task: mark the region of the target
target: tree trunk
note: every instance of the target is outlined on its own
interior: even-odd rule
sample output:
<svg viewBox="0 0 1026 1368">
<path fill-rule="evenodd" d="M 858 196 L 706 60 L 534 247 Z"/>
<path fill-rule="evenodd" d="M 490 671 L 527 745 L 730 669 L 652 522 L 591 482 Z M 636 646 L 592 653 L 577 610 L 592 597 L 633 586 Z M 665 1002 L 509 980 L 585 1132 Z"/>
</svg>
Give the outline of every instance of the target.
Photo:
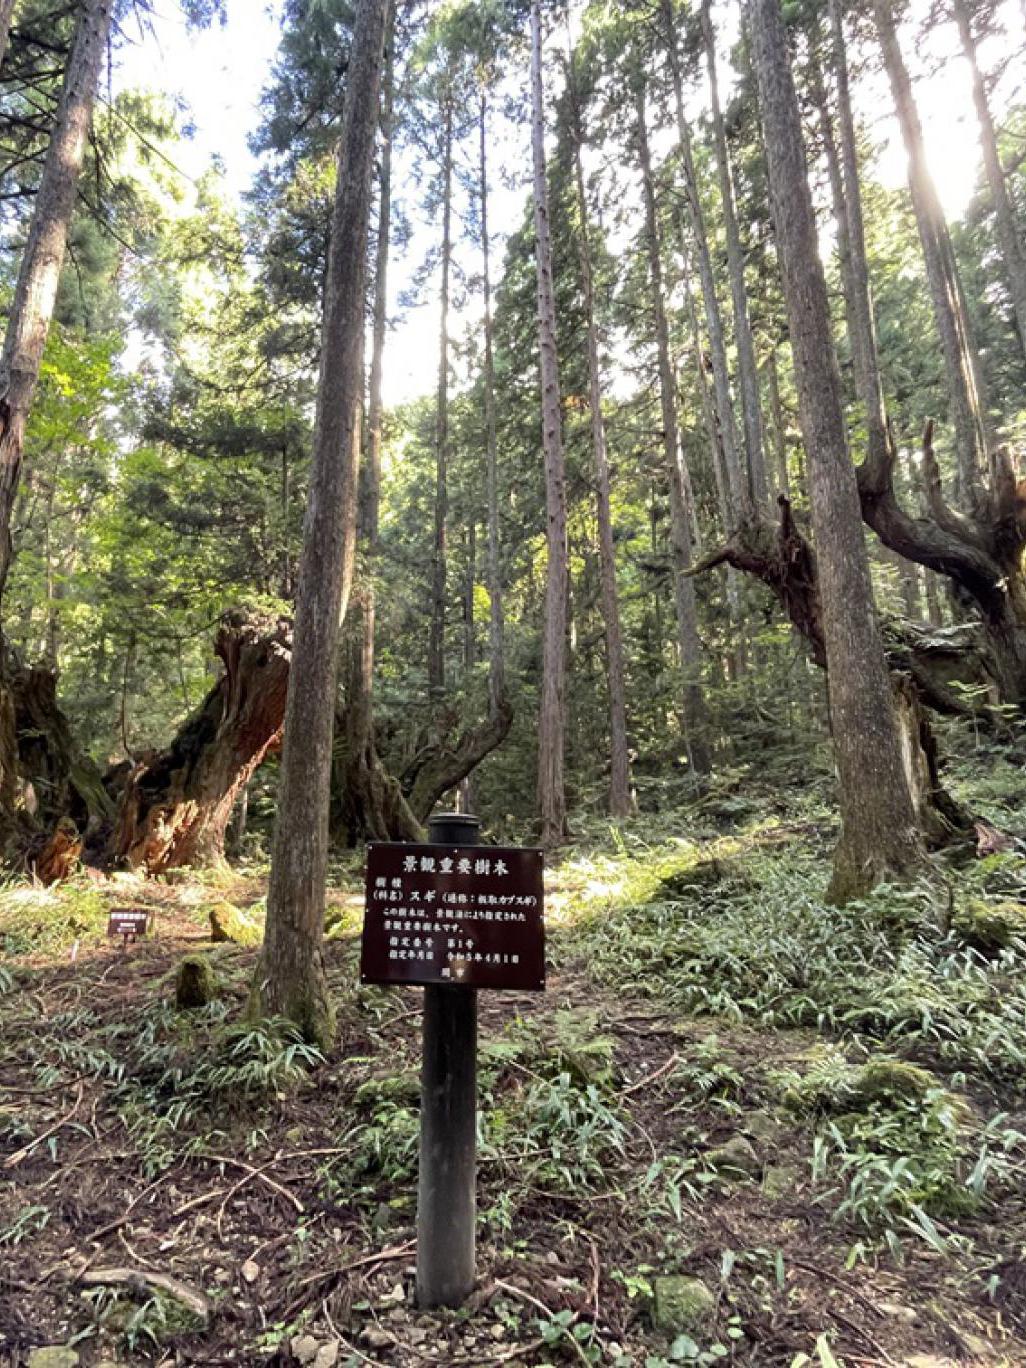
<svg viewBox="0 0 1026 1368">
<path fill-rule="evenodd" d="M 482 92 L 479 115 L 479 162 L 480 238 L 482 258 L 484 369 L 483 381 L 486 436 L 487 530 L 487 566 L 489 603 L 489 715 L 493 720 L 499 716 L 506 696 L 504 646 L 504 620 L 502 590 L 498 490 L 498 452 L 490 270 L 490 248 L 488 224 L 487 117 L 487 96 Z"/>
<path fill-rule="evenodd" d="M 1021 347 L 1026 356 L 1026 252 L 1010 199 L 1005 175 L 998 151 L 996 134 L 984 80 L 978 62 L 976 42 L 972 30 L 970 10 L 965 0 L 951 0 L 953 13 L 959 32 L 963 53 L 971 71 L 973 97 L 979 128 L 979 135 L 987 179 L 993 201 L 998 241 L 1012 300 Z"/>
<path fill-rule="evenodd" d="M 885 641 L 890 686 L 900 740 L 899 752 L 918 831 L 927 848 L 939 848 L 972 832 L 971 818 L 948 794 L 940 781 L 936 741 L 922 708 L 924 704 L 955 716 L 965 711 L 950 683 L 975 671 L 971 648 L 964 633 L 956 640 L 927 637 L 905 624 L 889 632 Z M 776 530 L 760 514 L 748 520 L 726 545 L 699 562 L 692 571 L 696 576 L 724 562 L 763 581 L 770 588 L 807 645 L 814 664 L 826 669 L 827 650 L 817 557 L 794 520 L 788 499 L 779 497 L 780 521 Z M 863 747 L 868 765 L 870 737 Z"/>
<path fill-rule="evenodd" d="M 0 364 L 0 599 L 5 589 L 13 555 L 11 519 L 19 485 L 25 428 L 38 380 L 40 364 L 52 316 L 85 149 L 96 88 L 113 17 L 113 0 L 85 0 L 78 20 L 53 133 L 46 154 L 26 244 L 22 256 Z"/>
<path fill-rule="evenodd" d="M 439 356 L 436 407 L 436 483 L 434 513 L 434 541 L 432 565 L 432 586 L 428 673 L 429 688 L 440 695 L 445 689 L 445 643 L 447 539 L 449 440 L 448 396 L 449 378 L 449 341 L 448 324 L 452 246 L 451 232 L 453 156 L 453 119 L 452 94 L 446 91 L 443 116 L 442 223 Z"/>
<path fill-rule="evenodd" d="M 495 354 L 492 346 L 490 245 L 488 241 L 488 200 L 487 97 L 483 92 L 477 129 L 480 143 L 480 200 L 482 204 L 482 287 L 484 311 L 484 437 L 486 444 L 488 507 L 488 716 L 498 718 L 506 692 L 505 627 L 502 610 L 502 565 L 499 556 L 499 449 L 497 425 L 495 418 Z"/>
<path fill-rule="evenodd" d="M 684 301 L 693 343 L 694 361 L 704 425 L 706 429 L 721 521 L 725 536 L 729 536 L 734 525 L 731 508 L 721 436 L 716 408 L 710 390 L 697 310 L 690 284 L 689 274 L 686 268 L 683 285 Z M 726 590 L 729 615 L 737 649 L 733 654 L 734 673 L 743 673 L 745 660 L 745 634 L 737 571 L 729 564 L 726 568 Z"/>
<path fill-rule="evenodd" d="M 628 816 L 632 808 L 626 721 L 625 668 L 616 574 L 615 550 L 610 503 L 610 474 L 603 412 L 598 330 L 595 315 L 592 259 L 588 234 L 589 219 L 582 161 L 583 136 L 580 109 L 571 73 L 570 82 L 574 168 L 579 218 L 579 252 L 582 292 L 586 321 L 590 416 L 596 479 L 596 508 L 599 536 L 599 570 L 606 648 L 606 673 L 609 703 L 611 764 L 609 806 L 610 814 L 616 818 Z"/>
<path fill-rule="evenodd" d="M 857 394 L 864 413 L 867 431 L 867 451 L 871 464 L 886 459 L 890 446 L 877 344 L 858 172 L 856 136 L 850 96 L 841 0 L 829 0 L 831 32 L 831 55 L 837 83 L 837 99 L 840 142 L 841 184 L 834 189 L 836 215 L 847 244 L 849 268 L 846 292 L 847 320 L 854 365 Z M 824 118 L 829 128 L 829 114 L 824 108 Z"/>
<path fill-rule="evenodd" d="M 678 136 L 684 176 L 684 199 L 696 255 L 711 355 L 715 394 L 734 525 L 741 521 L 751 501 L 749 479 L 742 473 L 739 459 L 736 426 L 731 394 L 722 314 L 716 292 L 715 278 L 705 221 L 700 200 L 690 132 L 684 109 L 682 80 L 672 0 L 660 0 L 675 103 Z"/>
<path fill-rule="evenodd" d="M 264 949 L 254 980 L 251 1007 L 256 1014 L 288 1016 L 310 1039 L 326 1044 L 335 1030 L 322 957 L 322 942 L 339 623 L 344 615 L 352 573 L 363 378 L 362 355 L 369 208 L 387 0 L 361 0 L 356 9 L 347 72 L 335 198 L 330 237 L 313 458 L 299 575 L 292 676 L 288 693 L 278 810 L 273 842 Z"/>
<path fill-rule="evenodd" d="M 129 765 L 124 775 L 119 775 L 120 797 L 113 827 L 103 844 L 101 860 L 154 874 L 176 867 L 220 863 L 224 858 L 225 834 L 233 809 L 256 769 L 281 740 L 292 647 L 291 624 L 282 618 L 273 624 L 232 615 L 225 618 L 215 641 L 215 652 L 225 668 L 222 676 L 166 749 Z"/>
<path fill-rule="evenodd" d="M 839 903 L 860 895 L 891 874 L 906 876 L 921 867 L 922 848 L 908 781 L 902 762 L 901 738 L 874 608 L 856 484 L 846 442 L 839 372 L 833 347 L 827 291 L 821 263 L 799 114 L 779 0 L 753 0 L 750 10 L 755 52 L 755 63 L 777 239 L 794 356 L 801 424 L 807 453 L 832 730 L 839 781 L 842 827 L 828 896 Z"/>
<path fill-rule="evenodd" d="M 544 456 L 547 523 L 547 560 L 543 642 L 543 667 L 538 739 L 538 799 L 542 843 L 549 848 L 563 842 L 567 835 L 564 759 L 566 719 L 565 681 L 568 598 L 568 540 L 559 374 L 556 346 L 552 256 L 544 143 L 544 97 L 542 75 L 542 38 L 539 0 L 532 0 L 531 15 L 532 138 L 539 342 L 542 400 L 542 443 Z"/>
<path fill-rule="evenodd" d="M 394 108 L 394 4 L 390 4 L 386 32 L 380 134 L 378 228 L 375 247 L 374 297 L 365 458 L 360 472 L 357 534 L 362 550 L 359 582 L 355 585 L 344 635 L 342 707 L 336 715 L 333 772 L 332 834 L 350 848 L 366 840 L 422 840 L 424 831 L 408 809 L 397 780 L 386 771 L 377 752 L 374 724 L 373 691 L 375 648 L 375 565 L 379 549 L 379 518 L 383 413 L 382 384 L 384 347 L 387 328 L 387 279 L 391 229 L 391 167 Z"/>
<path fill-rule="evenodd" d="M 0 69 L 2 69 L 7 50 L 13 14 L 17 0 L 0 0 Z"/>
<path fill-rule="evenodd" d="M 980 402 L 980 382 L 963 305 L 961 286 L 948 228 L 926 160 L 922 129 L 910 80 L 900 48 L 890 0 L 873 0 L 873 10 L 884 60 L 909 161 L 909 185 L 929 281 L 934 314 L 940 338 L 948 384 L 950 407 L 955 436 L 958 478 L 957 503 L 972 511 L 981 500 L 980 479 L 988 448 Z"/>
<path fill-rule="evenodd" d="M 991 453 L 988 487 L 974 474 L 973 513 L 968 516 L 948 507 L 943 497 L 940 474 L 932 446 L 932 423 L 924 437 L 922 495 L 926 508 L 919 518 L 907 515 L 897 500 L 894 484 L 898 454 L 886 421 L 875 336 L 851 110 L 839 0 L 831 0 L 833 58 L 838 79 L 838 102 L 844 182 L 844 210 L 849 236 L 853 287 L 848 307 L 860 398 L 866 410 L 869 436 L 865 459 L 856 471 L 863 518 L 890 550 L 925 567 L 928 611 L 932 623 L 941 622 L 934 572 L 946 575 L 973 600 L 979 613 L 980 653 L 989 663 L 989 674 L 1004 702 L 1026 702 L 1026 518 L 1009 454 L 1000 447 Z M 892 25 L 890 33 L 892 47 L 897 48 Z"/>
<path fill-rule="evenodd" d="M 701 681 L 702 650 L 698 632 L 697 609 L 694 586 L 688 574 L 693 559 L 686 480 L 676 409 L 676 389 L 670 357 L 668 328 L 665 309 L 659 229 L 648 136 L 644 86 L 639 84 L 636 108 L 637 134 L 645 213 L 645 233 L 649 264 L 650 297 L 657 348 L 663 443 L 670 488 L 671 527 L 674 589 L 684 693 L 685 735 L 691 766 L 699 776 L 710 773 L 711 767 L 706 706 Z"/>
<path fill-rule="evenodd" d="M 502 698 L 498 713 L 489 716 L 478 725 L 461 731 L 455 740 L 450 739 L 456 731 L 457 719 L 453 714 L 443 714 L 437 721 L 440 735 L 417 754 L 402 777 L 402 787 L 409 810 L 417 821 L 425 821 L 441 797 L 459 786 L 507 736 L 513 719 L 513 709 L 508 699 Z"/>
<path fill-rule="evenodd" d="M 710 89 L 714 152 L 716 161 L 724 224 L 727 264 L 731 287 L 745 438 L 749 484 L 752 498 L 757 503 L 765 501 L 768 494 L 763 427 L 756 355 L 749 314 L 744 272 L 744 254 L 737 217 L 731 166 L 719 96 L 715 39 L 709 0 L 703 0 L 700 13 Z"/>
<path fill-rule="evenodd" d="M 775 344 L 769 348 L 766 363 L 766 368 L 769 385 L 771 411 L 773 419 L 774 447 L 777 469 L 778 494 L 782 494 L 789 499 L 791 495 L 787 451 L 787 437 L 783 406 L 780 392 L 776 348 Z"/>
</svg>

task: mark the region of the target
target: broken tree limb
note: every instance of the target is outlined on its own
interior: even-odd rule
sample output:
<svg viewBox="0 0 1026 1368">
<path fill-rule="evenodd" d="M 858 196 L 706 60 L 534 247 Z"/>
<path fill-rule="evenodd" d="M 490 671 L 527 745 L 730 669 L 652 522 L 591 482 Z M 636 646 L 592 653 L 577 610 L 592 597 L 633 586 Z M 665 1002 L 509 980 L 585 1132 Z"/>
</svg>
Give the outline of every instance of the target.
<svg viewBox="0 0 1026 1368">
<path fill-rule="evenodd" d="M 724 562 L 759 578 L 771 589 L 807 645 L 813 661 L 823 669 L 826 661 L 822 630 L 815 552 L 794 518 L 789 500 L 779 497 L 779 524 L 775 530 L 758 511 L 752 514 L 727 543 L 705 557 L 690 571 L 694 576 Z M 892 625 L 890 635 L 884 634 L 901 737 L 905 768 L 920 830 L 928 847 L 937 848 L 971 831 L 971 820 L 944 789 L 940 781 L 936 740 L 921 705 L 933 698 L 951 703 L 941 711 L 957 710 L 957 693 L 938 678 L 928 692 L 920 689 L 919 678 L 930 679 L 930 672 L 920 660 L 917 669 L 901 667 L 912 653 L 915 642 Z M 934 642 L 938 657 L 942 649 Z"/>
<path fill-rule="evenodd" d="M 212 1310 L 212 1304 L 202 1292 L 173 1277 L 146 1269 L 121 1266 L 84 1270 L 76 1280 L 85 1285 L 124 1285 L 134 1290 L 144 1291 L 148 1287 L 157 1288 L 178 1300 L 204 1322 L 208 1321 Z"/>
</svg>

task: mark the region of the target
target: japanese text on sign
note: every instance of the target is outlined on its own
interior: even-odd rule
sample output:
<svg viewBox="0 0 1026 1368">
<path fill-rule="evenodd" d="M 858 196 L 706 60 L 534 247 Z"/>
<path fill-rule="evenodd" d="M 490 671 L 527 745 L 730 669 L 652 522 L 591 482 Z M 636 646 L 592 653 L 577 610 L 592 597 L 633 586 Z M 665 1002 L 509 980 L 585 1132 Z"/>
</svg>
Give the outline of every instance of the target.
<svg viewBox="0 0 1026 1368">
<path fill-rule="evenodd" d="M 482 987 L 539 989 L 544 987 L 542 852 L 531 849 L 433 846 L 429 848 L 398 844 L 376 844 L 369 847 L 360 979 L 377 983 L 452 983 Z"/>
</svg>

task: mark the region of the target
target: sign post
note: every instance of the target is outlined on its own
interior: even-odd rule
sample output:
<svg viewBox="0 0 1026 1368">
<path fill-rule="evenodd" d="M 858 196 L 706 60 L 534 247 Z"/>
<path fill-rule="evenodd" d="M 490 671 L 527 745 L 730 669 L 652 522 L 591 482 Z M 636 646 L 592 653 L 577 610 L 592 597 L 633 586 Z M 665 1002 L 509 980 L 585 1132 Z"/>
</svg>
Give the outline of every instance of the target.
<svg viewBox="0 0 1026 1368">
<path fill-rule="evenodd" d="M 374 843 L 368 850 L 365 915 L 361 951 L 361 982 L 424 984 L 423 1049 L 417 1227 L 417 1300 L 420 1307 L 460 1306 L 472 1290 L 475 1270 L 477 988 L 543 989 L 545 977 L 541 850 L 478 846 L 480 819 L 465 814 L 443 814 L 429 819 L 427 845 Z"/>
<path fill-rule="evenodd" d="M 417 1303 L 424 1308 L 461 1305 L 473 1288 L 475 1268 L 477 988 L 428 984 L 424 991 L 420 1156 L 418 1180 L 417 1234 Z M 429 843 L 477 846 L 480 827 L 478 818 L 453 814 L 432 818 L 428 827 Z"/>
</svg>

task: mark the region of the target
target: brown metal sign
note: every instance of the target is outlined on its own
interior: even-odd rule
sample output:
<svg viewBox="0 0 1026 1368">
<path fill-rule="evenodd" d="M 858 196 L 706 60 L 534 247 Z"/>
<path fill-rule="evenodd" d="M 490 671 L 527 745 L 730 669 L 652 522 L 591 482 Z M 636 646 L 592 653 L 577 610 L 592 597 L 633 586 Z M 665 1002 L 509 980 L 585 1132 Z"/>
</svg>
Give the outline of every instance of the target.
<svg viewBox="0 0 1026 1368">
<path fill-rule="evenodd" d="M 361 951 L 361 982 L 380 984 L 457 984 L 481 988 L 542 990 L 545 985 L 542 852 L 537 849 L 376 843 L 368 847 L 365 912 Z"/>
<path fill-rule="evenodd" d="M 150 916 L 149 910 L 120 907 L 110 908 L 107 932 L 108 937 L 122 936 L 126 937 L 134 937 L 146 934 Z"/>
</svg>

